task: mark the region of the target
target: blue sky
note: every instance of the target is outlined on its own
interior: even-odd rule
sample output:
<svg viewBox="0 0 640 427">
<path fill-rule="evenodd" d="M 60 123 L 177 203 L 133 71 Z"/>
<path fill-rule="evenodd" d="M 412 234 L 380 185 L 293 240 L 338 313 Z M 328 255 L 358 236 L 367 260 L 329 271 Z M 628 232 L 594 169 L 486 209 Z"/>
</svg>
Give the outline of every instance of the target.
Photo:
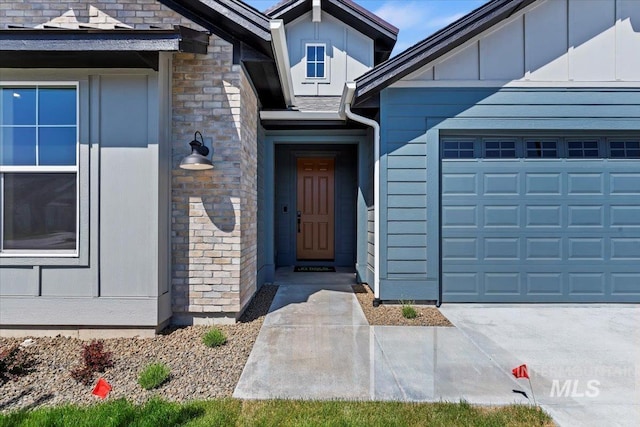
<svg viewBox="0 0 640 427">
<path fill-rule="evenodd" d="M 400 29 L 394 55 L 425 38 L 429 35 L 483 4 L 489 0 L 355 0 L 355 2 L 378 15 Z M 262 11 L 277 3 L 279 0 L 243 0 L 251 5 Z"/>
</svg>

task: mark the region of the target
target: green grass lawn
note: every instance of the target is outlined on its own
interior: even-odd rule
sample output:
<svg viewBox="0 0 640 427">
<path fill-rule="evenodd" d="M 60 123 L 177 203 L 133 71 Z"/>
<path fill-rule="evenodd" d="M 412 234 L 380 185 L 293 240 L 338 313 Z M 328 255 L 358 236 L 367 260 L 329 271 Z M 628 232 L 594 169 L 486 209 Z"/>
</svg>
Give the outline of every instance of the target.
<svg viewBox="0 0 640 427">
<path fill-rule="evenodd" d="M 232 399 L 223 399 L 180 404 L 154 399 L 143 405 L 137 406 L 121 399 L 86 407 L 66 406 L 38 409 L 30 411 L 18 411 L 0 415 L 0 426 L 35 426 L 39 427 L 54 426 L 94 427 L 127 426 L 294 426 L 448 426 L 553 426 L 552 420 L 542 411 L 533 407 L 519 405 L 491 408 L 479 407 L 464 403 L 423 403 L 417 404 L 392 402 L 298 401 L 277 400 L 263 401 L 244 401 Z"/>
</svg>

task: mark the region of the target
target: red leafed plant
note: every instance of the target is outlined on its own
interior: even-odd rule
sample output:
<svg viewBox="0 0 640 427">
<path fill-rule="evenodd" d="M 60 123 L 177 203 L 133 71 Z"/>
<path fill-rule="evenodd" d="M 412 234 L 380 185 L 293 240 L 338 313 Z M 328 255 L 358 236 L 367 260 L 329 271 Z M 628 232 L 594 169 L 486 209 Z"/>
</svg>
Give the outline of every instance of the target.
<svg viewBox="0 0 640 427">
<path fill-rule="evenodd" d="M 76 368 L 71 371 L 71 376 L 77 381 L 87 385 L 92 382 L 94 373 L 99 372 L 103 372 L 108 368 L 113 366 L 112 353 L 104 351 L 103 342 L 99 340 L 83 345 L 82 356 L 83 366 Z"/>
<path fill-rule="evenodd" d="M 0 385 L 10 380 L 16 380 L 19 376 L 27 374 L 32 371 L 35 361 L 21 349 L 19 345 L 15 345 L 4 350 L 0 351 Z"/>
</svg>

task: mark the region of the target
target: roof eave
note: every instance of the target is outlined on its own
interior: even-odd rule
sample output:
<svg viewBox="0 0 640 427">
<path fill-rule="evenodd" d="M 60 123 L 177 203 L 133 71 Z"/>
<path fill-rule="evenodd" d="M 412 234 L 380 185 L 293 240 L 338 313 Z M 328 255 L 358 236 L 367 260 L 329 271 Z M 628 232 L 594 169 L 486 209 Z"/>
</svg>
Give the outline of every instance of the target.
<svg viewBox="0 0 640 427">
<path fill-rule="evenodd" d="M 272 58 L 273 54 L 271 47 L 271 36 L 269 22 L 270 18 L 238 0 L 159 0 L 161 3 L 232 44 L 244 43 L 261 53 Z"/>
<path fill-rule="evenodd" d="M 29 51 L 33 52 L 42 51 L 54 52 L 59 51 L 116 51 L 120 52 L 133 51 L 142 52 L 175 51 L 181 51 L 193 53 L 206 53 L 209 38 L 208 34 L 178 26 L 171 30 L 157 30 L 153 29 L 143 30 L 118 29 L 14 29 L 0 30 L 0 51 L 12 52 Z"/>
<path fill-rule="evenodd" d="M 468 14 L 453 23 L 391 59 L 379 65 L 356 79 L 356 88 L 354 104 L 359 104 L 383 89 L 424 66 L 473 38 L 537 0 L 493 0 Z"/>
</svg>

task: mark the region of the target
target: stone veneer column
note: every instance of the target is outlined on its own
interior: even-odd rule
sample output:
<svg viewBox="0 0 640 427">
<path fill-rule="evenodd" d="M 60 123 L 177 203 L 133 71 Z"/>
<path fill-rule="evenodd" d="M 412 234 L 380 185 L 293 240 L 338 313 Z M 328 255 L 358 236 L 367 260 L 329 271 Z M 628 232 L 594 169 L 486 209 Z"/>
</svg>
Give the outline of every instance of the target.
<svg viewBox="0 0 640 427">
<path fill-rule="evenodd" d="M 257 100 L 250 83 L 239 65 L 232 65 L 232 45 L 212 35 L 208 55 L 176 54 L 173 60 L 173 165 L 172 188 L 172 280 L 174 323 L 179 324 L 233 323 L 256 291 L 257 194 L 256 189 L 257 162 L 256 158 L 258 117 Z M 197 129 L 208 140 L 212 140 L 214 169 L 206 171 L 187 171 L 179 168 L 179 161 L 189 153 L 188 142 L 192 140 Z"/>
</svg>

